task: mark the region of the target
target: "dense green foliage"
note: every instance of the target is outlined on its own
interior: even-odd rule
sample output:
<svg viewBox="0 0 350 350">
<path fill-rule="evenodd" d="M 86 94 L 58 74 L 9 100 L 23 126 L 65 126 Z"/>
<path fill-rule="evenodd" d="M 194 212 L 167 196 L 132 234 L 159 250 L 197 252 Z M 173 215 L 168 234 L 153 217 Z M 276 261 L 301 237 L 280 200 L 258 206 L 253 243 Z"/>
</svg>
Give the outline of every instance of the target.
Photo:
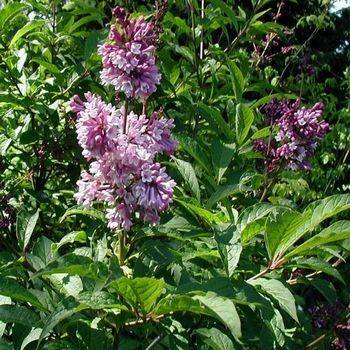
<svg viewBox="0 0 350 350">
<path fill-rule="evenodd" d="M 333 322 L 344 323 L 349 317 L 349 282 L 350 223 L 347 219 L 350 207 L 350 128 L 349 9 L 332 14 L 330 1 L 287 1 L 277 17 L 279 3 L 267 0 L 206 0 L 201 14 L 202 1 L 193 0 L 170 0 L 157 53 L 157 62 L 162 74 L 161 84 L 148 103 L 152 110 L 163 109 L 165 115 L 175 120 L 175 136 L 179 143 L 175 155 L 163 162 L 177 183 L 173 204 L 158 226 L 135 225 L 127 237 L 125 264 L 119 264 L 117 234 L 108 229 L 102 206 L 87 209 L 77 206 L 73 197 L 81 169 L 87 166 L 76 140 L 75 121 L 68 102 L 73 95 L 93 91 L 115 104 L 114 91 L 100 84 L 101 59 L 96 49 L 107 37 L 113 7 L 118 4 L 149 18 L 154 10 L 152 1 L 26 1 L 3 1 L 0 16 L 0 166 L 1 170 L 0 235 L 0 349 L 131 349 L 296 349 L 305 348 L 330 349 L 339 335 L 332 324 L 327 328 L 316 328 L 309 309 L 320 304 L 341 305 L 340 316 Z M 331 131 L 317 150 L 309 172 L 282 170 L 266 173 L 261 154 L 253 149 L 253 140 L 269 136 L 273 130 L 265 125 L 261 107 L 274 99 L 298 99 L 308 107 L 322 100 L 325 105 L 325 119 L 331 124 Z M 267 33 L 279 36 L 280 47 L 262 46 Z M 281 52 L 282 47 L 293 47 L 286 55 Z"/>
</svg>

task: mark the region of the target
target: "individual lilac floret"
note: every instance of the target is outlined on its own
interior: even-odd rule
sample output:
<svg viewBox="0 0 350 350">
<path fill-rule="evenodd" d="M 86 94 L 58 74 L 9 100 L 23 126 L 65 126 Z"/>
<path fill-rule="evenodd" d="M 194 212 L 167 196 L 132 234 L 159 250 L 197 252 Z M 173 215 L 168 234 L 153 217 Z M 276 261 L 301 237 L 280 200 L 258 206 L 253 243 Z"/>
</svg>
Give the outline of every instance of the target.
<svg viewBox="0 0 350 350">
<path fill-rule="evenodd" d="M 266 115 L 266 121 L 272 128 L 277 127 L 278 131 L 276 135 L 268 140 L 254 140 L 254 146 L 255 150 L 265 155 L 265 164 L 268 172 L 274 171 L 282 165 L 291 170 L 310 170 L 311 166 L 309 159 L 314 153 L 319 141 L 328 133 L 330 129 L 328 123 L 320 119 L 324 111 L 324 107 L 322 103 L 317 103 L 311 108 L 300 107 L 300 99 L 295 102 L 275 100 L 264 106 L 263 110 Z"/>
<path fill-rule="evenodd" d="M 143 17 L 136 19 L 130 19 L 125 10 L 117 6 L 113 11 L 117 21 L 116 25 L 111 27 L 109 37 L 109 41 L 100 46 L 99 51 L 102 57 L 103 69 L 101 73 L 102 82 L 106 85 L 113 85 L 117 92 L 124 92 L 127 97 L 133 97 L 145 100 L 156 91 L 156 87 L 160 82 L 161 76 L 155 62 L 155 56 L 154 56 L 156 36 L 152 23 L 147 23 Z"/>
</svg>

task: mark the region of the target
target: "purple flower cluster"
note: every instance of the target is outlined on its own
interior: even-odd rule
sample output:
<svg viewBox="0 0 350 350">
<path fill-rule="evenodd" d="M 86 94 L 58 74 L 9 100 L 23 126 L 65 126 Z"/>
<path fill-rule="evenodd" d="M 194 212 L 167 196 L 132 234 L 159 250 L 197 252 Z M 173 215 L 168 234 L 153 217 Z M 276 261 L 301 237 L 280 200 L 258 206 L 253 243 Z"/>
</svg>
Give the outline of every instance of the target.
<svg viewBox="0 0 350 350">
<path fill-rule="evenodd" d="M 140 212 L 140 218 L 148 222 L 157 223 L 159 219 L 159 213 L 167 209 L 172 200 L 173 190 L 175 183 L 166 173 L 164 168 L 154 160 L 158 153 L 170 154 L 174 152 L 176 144 L 170 133 L 174 126 L 173 121 L 165 118 L 159 113 L 153 113 L 149 119 L 144 115 L 138 115 L 132 112 L 128 113 L 124 106 L 118 109 L 102 101 L 102 99 L 90 93 L 85 93 L 86 102 L 82 102 L 76 95 L 71 102 L 71 109 L 77 113 L 77 131 L 79 143 L 83 149 L 83 154 L 87 159 L 92 161 L 88 172 L 84 171 L 78 183 L 79 190 L 75 197 L 78 203 L 90 207 L 95 200 L 103 201 L 114 207 L 106 212 L 109 223 L 111 229 L 123 228 L 128 231 L 132 225 L 132 216 L 135 211 Z"/>
<path fill-rule="evenodd" d="M 116 19 L 116 24 L 112 26 L 109 35 L 109 42 L 105 43 L 99 48 L 99 52 L 102 56 L 103 68 L 101 75 L 102 82 L 107 85 L 113 85 L 117 92 L 124 92 L 127 97 L 138 98 L 145 101 L 150 95 L 156 91 L 156 85 L 159 84 L 161 77 L 155 62 L 155 44 L 157 37 L 154 24 L 146 22 L 144 18 L 131 19 L 128 13 L 123 8 L 117 7 L 112 11 Z"/>
<path fill-rule="evenodd" d="M 107 211 L 108 226 L 112 229 L 130 230 L 135 218 L 155 224 L 159 221 L 159 214 L 168 208 L 172 200 L 175 183 L 156 160 L 156 155 L 164 153 L 170 155 L 175 151 L 176 142 L 171 136 L 171 131 L 174 127 L 173 119 L 165 119 L 161 112 L 154 112 L 148 118 L 145 106 L 141 115 L 128 110 L 126 105 L 118 108 L 104 102 L 100 97 L 88 92 L 84 101 L 77 96 L 73 97 L 70 104 L 72 110 L 77 116 L 76 124 L 78 141 L 83 150 L 83 156 L 91 162 L 88 171 L 83 171 L 77 184 L 79 189 L 75 196 L 78 203 L 89 208 L 95 200 L 105 202 L 109 207 Z M 123 8 L 117 7 L 112 11 L 117 20 L 117 26 L 112 27 L 110 35 L 111 44 L 104 44 L 100 49 L 103 59 L 102 78 L 104 82 L 113 84 L 117 91 L 124 91 L 127 97 L 140 97 L 143 103 L 155 89 L 155 84 L 159 83 L 160 76 L 155 63 L 154 55 L 156 36 L 153 30 L 155 25 L 146 23 L 143 18 L 131 20 Z"/>
<path fill-rule="evenodd" d="M 311 108 L 300 107 L 300 99 L 295 102 L 274 100 L 262 108 L 266 116 L 266 122 L 273 128 L 277 127 L 278 131 L 276 135 L 268 140 L 259 139 L 254 141 L 254 146 L 255 150 L 265 155 L 265 163 L 267 171 L 271 172 L 283 165 L 292 170 L 310 170 L 311 166 L 308 159 L 313 156 L 319 140 L 321 140 L 330 129 L 327 122 L 320 120 L 324 110 L 324 106 L 321 102 L 317 103 Z"/>
</svg>

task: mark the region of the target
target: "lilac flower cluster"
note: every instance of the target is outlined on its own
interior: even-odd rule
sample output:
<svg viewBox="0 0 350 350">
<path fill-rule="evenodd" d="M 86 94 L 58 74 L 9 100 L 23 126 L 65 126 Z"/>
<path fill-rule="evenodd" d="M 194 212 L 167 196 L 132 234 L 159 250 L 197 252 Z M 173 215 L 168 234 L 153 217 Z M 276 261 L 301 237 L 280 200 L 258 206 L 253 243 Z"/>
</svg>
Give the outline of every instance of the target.
<svg viewBox="0 0 350 350">
<path fill-rule="evenodd" d="M 123 8 L 117 7 L 112 11 L 116 19 L 116 23 L 111 29 L 109 36 L 109 42 L 105 43 L 99 48 L 99 52 L 102 56 L 103 68 L 101 75 L 102 82 L 107 85 L 113 85 L 117 92 L 124 92 L 127 97 L 138 98 L 145 101 L 150 95 L 156 91 L 156 85 L 159 84 L 161 77 L 155 62 L 155 44 L 157 37 L 153 23 L 147 23 L 143 17 L 136 19 L 131 19 L 128 13 Z"/>
<path fill-rule="evenodd" d="M 164 168 L 156 160 L 157 155 L 163 153 L 170 155 L 175 151 L 176 143 L 171 134 L 174 124 L 172 119 L 166 119 L 161 112 L 153 112 L 149 118 L 144 107 L 142 115 L 127 110 L 126 105 L 118 108 L 104 102 L 100 97 L 88 92 L 83 102 L 76 94 L 70 104 L 72 110 L 77 116 L 76 124 L 78 141 L 83 150 L 83 156 L 90 162 L 89 171 L 83 171 L 77 184 L 79 189 L 75 196 L 78 203 L 89 208 L 95 200 L 105 202 L 109 207 L 107 211 L 108 226 L 112 229 L 122 229 L 129 231 L 135 218 L 155 224 L 159 221 L 159 214 L 167 209 L 172 200 L 175 183 L 167 174 Z M 117 19 L 120 28 L 113 27 L 110 36 L 114 44 L 104 44 L 100 51 L 103 56 L 104 67 L 102 74 L 103 81 L 113 83 L 118 91 L 124 91 L 127 97 L 140 97 L 144 101 L 155 89 L 155 83 L 159 81 L 158 69 L 155 65 L 153 53 L 155 48 L 151 45 L 156 39 L 151 26 L 141 18 L 132 21 L 122 8 L 116 7 L 113 12 Z"/>
<path fill-rule="evenodd" d="M 321 102 L 317 103 L 311 108 L 301 107 L 299 99 L 295 102 L 274 100 L 262 108 L 266 116 L 266 122 L 273 128 L 277 127 L 278 131 L 276 135 L 268 140 L 259 139 L 254 141 L 254 146 L 255 150 L 265 155 L 265 164 L 268 172 L 271 172 L 283 165 L 292 170 L 310 170 L 311 166 L 309 159 L 314 153 L 318 143 L 330 129 L 328 123 L 320 119 L 325 108 Z"/>
</svg>

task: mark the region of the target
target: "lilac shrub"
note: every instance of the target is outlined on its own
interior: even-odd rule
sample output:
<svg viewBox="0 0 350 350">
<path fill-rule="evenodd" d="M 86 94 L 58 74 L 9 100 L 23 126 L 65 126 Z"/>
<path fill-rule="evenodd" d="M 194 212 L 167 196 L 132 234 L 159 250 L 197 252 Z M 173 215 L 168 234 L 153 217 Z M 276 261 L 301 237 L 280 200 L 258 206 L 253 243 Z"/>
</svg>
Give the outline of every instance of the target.
<svg viewBox="0 0 350 350">
<path fill-rule="evenodd" d="M 324 111 L 324 105 L 320 102 L 316 103 L 312 108 L 301 107 L 300 99 L 294 102 L 285 100 L 281 101 L 274 100 L 263 107 L 263 111 L 266 116 L 266 121 L 271 127 L 271 129 L 278 129 L 277 134 L 267 140 L 259 139 L 254 142 L 254 149 L 265 155 L 265 164 L 268 172 L 274 171 L 282 167 L 292 170 L 311 170 L 311 165 L 309 159 L 312 157 L 319 142 L 330 130 L 328 123 L 321 119 Z"/>
<path fill-rule="evenodd" d="M 117 107 L 105 103 L 100 97 L 88 92 L 84 101 L 76 95 L 71 101 L 71 110 L 77 114 L 76 125 L 79 145 L 83 148 L 83 156 L 90 162 L 89 171 L 83 171 L 77 184 L 79 189 L 75 196 L 78 204 L 88 207 L 95 201 L 105 202 L 108 206 L 107 212 L 108 226 L 114 230 L 122 229 L 129 231 L 136 218 L 154 224 L 159 221 L 159 213 L 167 210 L 172 200 L 175 183 L 167 174 L 165 169 L 156 160 L 157 155 L 163 153 L 170 155 L 175 151 L 176 143 L 171 134 L 174 124 L 172 119 L 166 119 L 160 111 L 147 116 L 145 107 L 141 115 L 128 111 L 127 104 Z M 157 37 L 154 24 L 146 22 L 143 18 L 131 19 L 124 9 L 117 7 L 112 11 L 118 23 L 110 29 L 109 42 L 102 45 L 99 50 L 102 57 L 103 67 L 101 78 L 104 83 L 113 85 L 116 93 L 123 92 L 127 98 L 140 99 L 144 105 L 148 97 L 155 91 L 161 77 L 155 64 L 155 45 Z"/>
</svg>

